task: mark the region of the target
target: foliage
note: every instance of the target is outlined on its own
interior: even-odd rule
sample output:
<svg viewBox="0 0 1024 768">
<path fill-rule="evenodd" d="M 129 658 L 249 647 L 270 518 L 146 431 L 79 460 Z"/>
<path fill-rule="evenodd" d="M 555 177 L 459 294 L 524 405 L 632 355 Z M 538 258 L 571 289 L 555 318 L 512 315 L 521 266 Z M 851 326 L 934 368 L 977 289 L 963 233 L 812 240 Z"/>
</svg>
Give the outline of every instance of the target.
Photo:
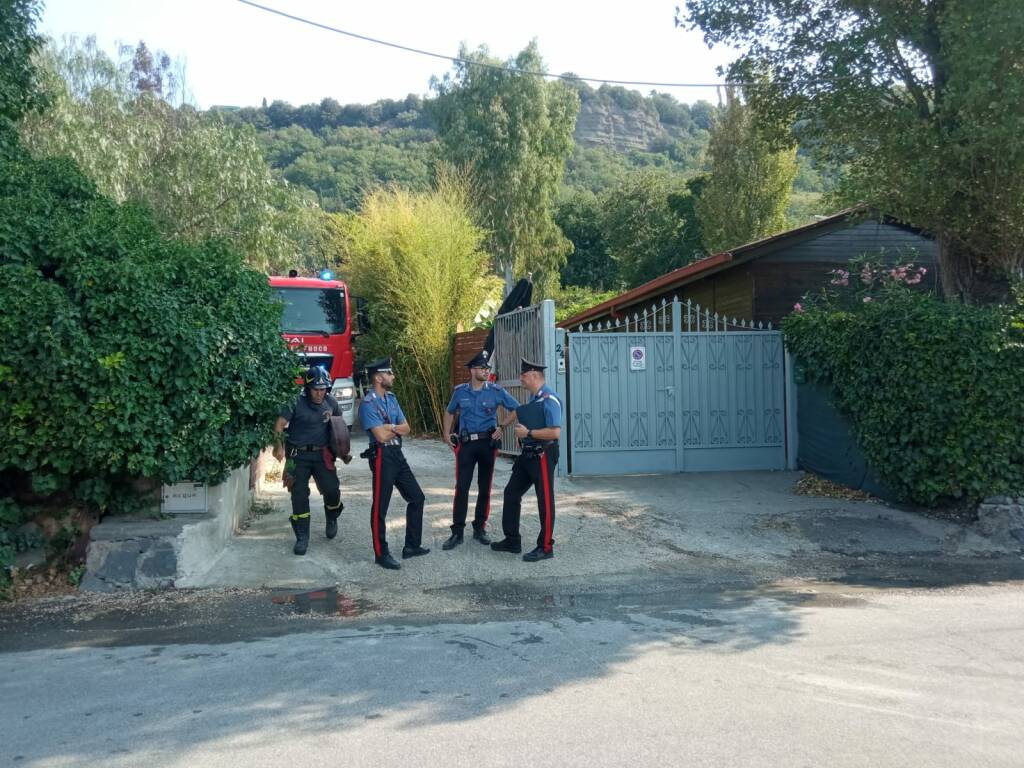
<svg viewBox="0 0 1024 768">
<path fill-rule="evenodd" d="M 68 159 L 38 160 L 15 148 L 0 155 L 0 331 L 7 341 L 0 350 L 0 430 L 5 449 L 0 459 L 0 475 L 8 482 L 29 476 L 34 493 L 70 492 L 94 509 L 113 509 L 127 497 L 120 494 L 138 477 L 171 483 L 185 478 L 216 483 L 268 443 L 276 409 L 291 393 L 295 361 L 279 336 L 280 306 L 272 302 L 265 276 L 244 266 L 240 253 L 216 241 L 195 245 L 162 237 L 147 210 L 106 200 Z"/>
<path fill-rule="evenodd" d="M 158 227 L 165 235 L 194 242 L 210 237 L 229 239 L 246 254 L 250 264 L 267 271 L 279 271 L 302 263 L 301 245 L 320 220 L 309 212 L 311 205 L 294 189 L 273 180 L 253 130 L 227 127 L 216 114 L 201 114 L 187 104 L 175 109 L 168 102 L 179 88 L 166 54 L 151 55 L 142 42 L 137 48 L 123 47 L 119 61 L 112 60 L 89 38 L 82 42 L 71 38 L 61 49 L 51 45 L 40 59 L 50 108 L 23 120 L 22 133 L 25 145 L 38 156 L 69 156 L 95 182 L 102 193 L 118 202 L 144 202 L 152 211 Z"/>
<path fill-rule="evenodd" d="M 431 107 L 436 119 L 444 157 L 454 166 L 470 168 L 474 181 L 474 194 L 482 226 L 488 230 L 488 250 L 494 255 L 496 269 L 517 274 L 532 272 L 541 293 L 557 285 L 558 271 L 571 248 L 553 219 L 555 199 L 573 143 L 573 130 L 579 106 L 577 93 L 560 81 L 546 82 L 541 76 L 512 73 L 509 68 L 543 72 L 544 64 L 533 42 L 505 65 L 489 56 L 485 47 L 473 53 L 462 47 L 454 73 L 432 83 L 438 94 Z M 497 68 L 477 66 L 473 63 L 490 64 Z"/>
<path fill-rule="evenodd" d="M 33 60 L 33 56 L 42 43 L 42 38 L 35 33 L 35 25 L 40 14 L 40 4 L 34 0 L 0 0 L 0 142 L 5 142 L 17 120 L 40 105 L 40 95 L 37 85 L 38 72 Z"/>
<path fill-rule="evenodd" d="M 492 288 L 494 280 L 488 278 L 488 257 L 483 248 L 485 234 L 472 220 L 465 181 L 446 172 L 439 177 L 436 190 L 416 194 L 397 188 L 378 190 L 367 195 L 358 214 L 349 217 L 346 228 L 347 243 L 346 270 L 354 292 L 367 299 L 371 331 L 360 339 L 360 352 L 366 359 L 391 355 L 397 373 L 395 389 L 406 415 L 415 430 L 438 431 L 448 394 L 450 348 L 459 321 L 468 325 Z"/>
<path fill-rule="evenodd" d="M 684 220 L 680 214 L 680 205 L 689 193 L 682 179 L 654 171 L 639 171 L 631 174 L 600 197 L 601 212 L 600 227 L 608 252 L 618 267 L 618 276 L 625 286 L 634 287 L 666 272 L 689 263 L 697 254 L 684 240 Z"/>
<path fill-rule="evenodd" d="M 618 292 L 614 290 L 608 291 L 594 290 L 585 286 L 571 285 L 561 287 L 555 296 L 556 322 L 560 322 L 581 312 L 616 296 Z"/>
<path fill-rule="evenodd" d="M 775 150 L 764 137 L 757 115 L 730 89 L 727 103 L 717 116 L 712 128 L 708 150 L 709 166 L 708 181 L 697 204 L 697 212 L 703 232 L 703 243 L 708 252 L 717 253 L 783 230 L 786 224 L 785 213 L 796 172 L 795 148 Z"/>
<path fill-rule="evenodd" d="M 786 341 L 809 376 L 830 386 L 837 406 L 848 417 L 865 453 L 888 486 L 906 500 L 931 506 L 954 498 L 972 502 L 988 495 L 1024 490 L 1024 390 L 1024 346 L 1012 326 L 1011 307 L 977 307 L 942 301 L 932 293 L 912 290 L 921 280 L 925 271 L 908 264 L 882 267 L 865 260 L 835 272 L 829 288 L 800 305 L 782 321 Z"/>
<path fill-rule="evenodd" d="M 853 3 L 836 0 L 689 0 L 687 21 L 703 29 L 708 44 L 723 43 L 745 50 L 728 72 L 730 80 L 749 82 L 746 92 L 758 114 L 770 124 L 787 126 L 777 139 L 790 144 L 797 139 L 825 165 L 844 169 L 836 197 L 846 202 L 866 202 L 910 224 L 935 233 L 940 245 L 940 273 L 946 295 L 968 301 L 1005 297 L 1001 280 L 1024 275 L 1024 113 L 1024 6 L 1017 0 L 925 0 L 910 4 L 876 0 Z"/>
<path fill-rule="evenodd" d="M 555 214 L 555 222 L 573 245 L 573 250 L 560 272 L 562 286 L 592 286 L 600 290 L 618 287 L 617 265 L 610 256 L 601 227 L 601 209 L 597 196 L 587 190 L 577 190 L 565 195 L 559 200 Z"/>
</svg>

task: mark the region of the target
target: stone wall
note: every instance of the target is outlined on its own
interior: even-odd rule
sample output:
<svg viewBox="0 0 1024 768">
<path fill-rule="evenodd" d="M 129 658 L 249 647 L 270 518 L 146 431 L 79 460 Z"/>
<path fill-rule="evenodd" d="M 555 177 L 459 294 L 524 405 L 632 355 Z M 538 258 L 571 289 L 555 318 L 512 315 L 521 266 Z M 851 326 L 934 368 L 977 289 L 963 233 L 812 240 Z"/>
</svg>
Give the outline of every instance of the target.
<svg viewBox="0 0 1024 768">
<path fill-rule="evenodd" d="M 985 499 L 979 506 L 976 527 L 980 533 L 997 543 L 1018 548 L 1024 545 L 1024 496 L 994 496 Z"/>
<path fill-rule="evenodd" d="M 209 488 L 207 494 L 207 513 L 175 516 L 169 519 L 151 520 L 126 520 L 115 517 L 109 518 L 92 528 L 86 561 L 86 573 L 81 583 L 81 590 L 106 592 L 133 589 L 159 589 L 188 586 L 189 582 L 209 568 L 239 527 L 251 505 L 254 491 L 251 487 L 251 467 L 246 465 L 233 471 L 222 484 Z"/>
</svg>

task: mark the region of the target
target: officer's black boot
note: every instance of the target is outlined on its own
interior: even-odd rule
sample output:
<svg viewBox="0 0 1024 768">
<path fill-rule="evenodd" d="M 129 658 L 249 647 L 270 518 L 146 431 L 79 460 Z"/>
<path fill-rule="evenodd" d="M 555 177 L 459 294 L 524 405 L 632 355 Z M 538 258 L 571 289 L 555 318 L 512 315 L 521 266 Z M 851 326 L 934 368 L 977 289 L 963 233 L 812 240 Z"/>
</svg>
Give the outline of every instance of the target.
<svg viewBox="0 0 1024 768">
<path fill-rule="evenodd" d="M 492 541 L 486 532 L 484 528 L 474 526 L 473 533 L 473 538 L 485 546 L 490 545 Z"/>
<path fill-rule="evenodd" d="M 291 522 L 296 538 L 296 542 L 293 548 L 294 555 L 304 555 L 308 549 L 310 528 L 310 519 L 308 515 L 299 519 L 291 518 Z"/>
<path fill-rule="evenodd" d="M 453 549 L 458 546 L 463 542 L 463 533 L 462 529 L 457 529 L 453 527 L 451 536 L 442 544 L 442 549 L 446 551 Z"/>
</svg>

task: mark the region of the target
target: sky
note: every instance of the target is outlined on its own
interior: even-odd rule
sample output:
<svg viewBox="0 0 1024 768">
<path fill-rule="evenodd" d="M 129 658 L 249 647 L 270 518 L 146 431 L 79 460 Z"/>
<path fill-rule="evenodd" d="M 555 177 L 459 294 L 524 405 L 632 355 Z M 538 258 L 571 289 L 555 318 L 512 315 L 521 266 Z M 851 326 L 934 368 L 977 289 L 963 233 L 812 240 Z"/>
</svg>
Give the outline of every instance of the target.
<svg viewBox="0 0 1024 768">
<path fill-rule="evenodd" d="M 186 62 L 186 85 L 200 109 L 216 105 L 254 106 L 279 99 L 298 105 L 331 97 L 344 104 L 428 94 L 430 77 L 451 70 L 448 62 L 379 46 L 321 30 L 230 0 L 46 0 L 40 31 L 52 37 L 95 35 L 100 46 L 113 53 L 118 42 L 135 44 L 140 40 Z M 461 41 L 473 48 L 483 45 L 502 60 L 514 55 L 535 37 L 550 72 L 608 79 L 666 82 L 721 82 L 715 67 L 727 64 L 736 54 L 723 46 L 709 50 L 699 32 L 673 27 L 674 10 L 683 0 L 638 0 L 616 4 L 570 0 L 504 0 L 436 0 L 429 2 L 406 0 L 258 0 L 264 5 L 352 32 L 446 55 L 456 55 Z M 686 102 L 717 99 L 715 88 L 656 88 Z M 635 86 L 645 94 L 651 87 Z"/>
</svg>

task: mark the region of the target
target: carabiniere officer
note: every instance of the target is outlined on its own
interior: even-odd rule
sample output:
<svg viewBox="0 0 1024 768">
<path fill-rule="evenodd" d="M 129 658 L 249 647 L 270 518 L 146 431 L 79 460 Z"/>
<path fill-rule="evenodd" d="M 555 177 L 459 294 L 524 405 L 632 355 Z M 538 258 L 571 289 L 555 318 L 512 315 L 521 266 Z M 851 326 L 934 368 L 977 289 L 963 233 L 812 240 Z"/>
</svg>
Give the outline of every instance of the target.
<svg viewBox="0 0 1024 768">
<path fill-rule="evenodd" d="M 521 361 L 520 382 L 532 394 L 526 406 L 538 403 L 542 413 L 543 426 L 529 428 L 520 423 L 515 425 L 515 432 L 522 442 L 522 451 L 514 463 L 510 478 L 504 490 L 502 525 L 505 538 L 490 545 L 493 551 L 515 553 L 521 552 L 520 518 L 522 496 L 532 485 L 535 490 L 540 521 L 540 531 L 535 548 L 522 556 L 525 562 L 534 562 L 553 557 L 553 530 L 555 515 L 554 477 L 559 455 L 558 443 L 561 425 L 561 404 L 555 392 L 545 384 L 545 366 L 527 361 L 524 357 Z"/>
<path fill-rule="evenodd" d="M 403 559 L 429 554 L 430 549 L 421 546 L 422 524 L 425 497 L 402 452 L 402 437 L 411 431 L 396 396 L 391 392 L 395 378 L 390 358 L 383 358 L 367 365 L 366 370 L 371 388 L 363 398 L 359 410 L 359 418 L 370 439 L 370 447 L 361 455 L 369 460 L 373 483 L 373 496 L 371 510 L 371 528 L 375 562 L 385 569 L 398 570 L 401 566 L 390 554 L 386 538 L 386 517 L 393 489 L 397 489 L 407 503 L 405 541 L 402 553 Z"/>
<path fill-rule="evenodd" d="M 477 494 L 473 527 L 473 538 L 485 545 L 492 543 L 485 532 L 489 514 L 493 476 L 501 435 L 498 425 L 498 407 L 503 406 L 510 415 L 507 422 L 514 420 L 515 409 L 519 404 L 510 393 L 489 381 L 489 357 L 486 350 L 482 350 L 465 365 L 470 371 L 470 381 L 455 387 L 443 418 L 443 430 L 453 448 L 455 455 L 455 488 L 454 492 L 452 534 L 441 547 L 448 551 L 462 543 L 467 515 L 469 491 L 475 468 L 477 472 Z M 452 428 L 456 412 L 459 417 L 459 428 L 457 434 Z"/>
</svg>

